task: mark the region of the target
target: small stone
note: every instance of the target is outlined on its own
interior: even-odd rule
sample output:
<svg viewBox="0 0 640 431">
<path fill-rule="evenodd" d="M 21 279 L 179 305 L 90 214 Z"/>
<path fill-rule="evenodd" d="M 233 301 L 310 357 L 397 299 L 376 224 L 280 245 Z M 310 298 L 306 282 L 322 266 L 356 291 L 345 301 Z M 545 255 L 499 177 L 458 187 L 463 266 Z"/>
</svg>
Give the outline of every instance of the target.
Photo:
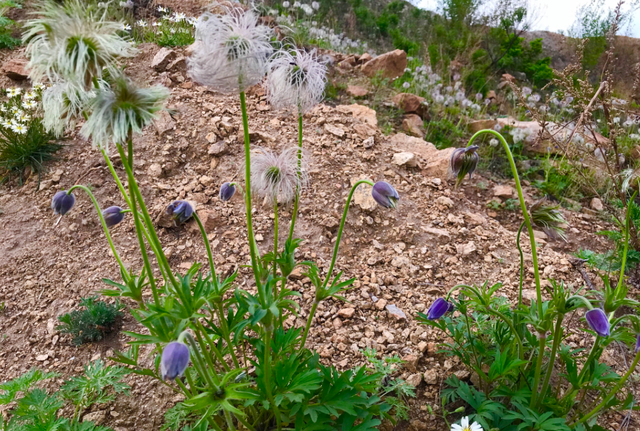
<svg viewBox="0 0 640 431">
<path fill-rule="evenodd" d="M 403 366 L 407 369 L 412 372 L 416 372 L 418 361 L 419 360 L 418 356 L 412 354 L 408 354 L 402 358 L 404 362 Z"/>
<path fill-rule="evenodd" d="M 400 166 L 417 167 L 417 160 L 415 154 L 408 152 L 400 152 L 402 153 L 397 153 L 393 155 L 392 163 L 396 165 Z"/>
<path fill-rule="evenodd" d="M 418 373 L 417 373 L 409 376 L 406 380 L 406 382 L 412 386 L 416 387 L 421 383 L 422 379 L 422 375 Z"/>
<path fill-rule="evenodd" d="M 13 80 L 18 81 L 25 81 L 28 77 L 28 73 L 26 70 L 28 64 L 28 60 L 24 59 L 10 59 L 12 60 L 5 61 L 2 66 L 2 70 L 7 77 Z"/>
<path fill-rule="evenodd" d="M 408 135 L 416 137 L 423 139 L 425 136 L 424 126 L 424 122 L 420 116 L 413 114 L 409 114 L 404 117 L 402 124 L 402 128 Z"/>
<path fill-rule="evenodd" d="M 43 354 L 36 356 L 36 361 L 42 362 L 48 359 L 49 357 L 49 355 L 47 354 Z"/>
<path fill-rule="evenodd" d="M 339 138 L 343 138 L 345 134 L 344 130 L 336 126 L 328 123 L 324 125 L 324 130 L 329 133 Z"/>
<path fill-rule="evenodd" d="M 375 304 L 376 309 L 381 310 L 385 309 L 385 308 L 387 304 L 387 300 L 383 299 L 379 299 Z"/>
<path fill-rule="evenodd" d="M 151 65 L 156 71 L 160 72 L 165 70 L 170 63 L 177 59 L 177 53 L 170 49 L 163 47 L 157 52 L 152 61 Z"/>
<path fill-rule="evenodd" d="M 466 244 L 456 244 L 456 250 L 458 255 L 466 256 L 477 250 L 477 249 L 474 242 L 472 241 L 471 241 Z"/>
<path fill-rule="evenodd" d="M 147 174 L 152 177 L 157 178 L 161 177 L 163 172 L 162 166 L 157 163 L 153 163 L 155 164 L 150 165 L 148 169 L 147 170 Z"/>
<path fill-rule="evenodd" d="M 95 411 L 97 412 L 88 413 L 83 416 L 82 419 L 83 422 L 92 422 L 97 425 L 100 425 L 104 423 L 106 418 L 106 412 L 104 411 Z"/>
<path fill-rule="evenodd" d="M 398 320 L 406 320 L 406 314 L 394 304 L 386 305 L 386 309 L 390 315 Z"/>
<path fill-rule="evenodd" d="M 418 349 L 421 353 L 425 353 L 427 351 L 428 343 L 424 341 L 421 341 L 418 345 Z"/>
<path fill-rule="evenodd" d="M 424 380 L 426 384 L 434 385 L 438 383 L 438 374 L 436 370 L 435 369 L 431 369 L 426 371 L 423 375 Z"/>
<path fill-rule="evenodd" d="M 436 201 L 437 204 L 450 208 L 451 208 L 455 205 L 454 204 L 453 200 L 446 196 L 440 196 Z"/>
<path fill-rule="evenodd" d="M 338 311 L 338 316 L 344 318 L 350 318 L 354 316 L 355 310 L 354 308 L 344 308 Z"/>
<path fill-rule="evenodd" d="M 176 126 L 175 122 L 168 111 L 162 110 L 158 115 L 154 125 L 158 134 L 162 135 L 168 131 L 172 130 Z"/>
<path fill-rule="evenodd" d="M 366 88 L 359 86 L 348 85 L 346 93 L 353 97 L 363 97 L 367 96 L 368 92 Z"/>
<path fill-rule="evenodd" d="M 515 193 L 515 189 L 512 187 L 508 185 L 498 185 L 494 187 L 493 191 L 493 195 L 496 197 L 500 197 L 509 198 L 513 197 Z"/>
<path fill-rule="evenodd" d="M 208 151 L 208 155 L 219 156 L 225 153 L 227 149 L 226 145 L 224 141 L 220 141 L 220 142 L 210 145 Z"/>
<path fill-rule="evenodd" d="M 363 145 L 365 149 L 369 149 L 373 147 L 375 143 L 375 140 L 373 136 L 371 136 L 363 141 Z"/>
<path fill-rule="evenodd" d="M 213 143 L 217 141 L 217 135 L 213 132 L 211 132 L 207 134 L 205 138 L 209 143 Z"/>
<path fill-rule="evenodd" d="M 339 318 L 335 318 L 332 323 L 333 326 L 336 330 L 341 328 L 342 326 L 342 322 Z"/>
<path fill-rule="evenodd" d="M 591 209 L 595 210 L 596 211 L 602 211 L 604 210 L 604 206 L 602 201 L 599 198 L 595 197 L 591 200 L 590 205 Z"/>
</svg>

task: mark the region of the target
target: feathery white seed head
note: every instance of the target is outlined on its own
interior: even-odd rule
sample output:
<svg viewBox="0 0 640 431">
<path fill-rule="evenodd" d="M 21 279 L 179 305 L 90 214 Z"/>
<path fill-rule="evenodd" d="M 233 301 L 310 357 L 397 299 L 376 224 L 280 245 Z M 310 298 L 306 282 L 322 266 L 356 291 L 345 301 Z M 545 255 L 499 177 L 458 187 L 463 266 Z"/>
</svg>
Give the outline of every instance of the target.
<svg viewBox="0 0 640 431">
<path fill-rule="evenodd" d="M 315 106 L 322 100 L 326 81 L 326 66 L 318 61 L 314 52 L 306 52 L 302 50 L 295 50 L 291 52 L 282 50 L 276 53 L 271 60 L 267 77 L 267 92 L 268 98 L 273 107 L 277 109 L 286 109 L 302 115 Z"/>
<path fill-rule="evenodd" d="M 110 142 L 126 143 L 129 137 L 129 132 L 136 133 L 141 133 L 143 128 L 155 119 L 157 112 L 161 110 L 164 102 L 169 97 L 169 92 L 164 86 L 157 86 L 146 88 L 140 88 L 124 76 L 118 76 L 110 87 L 105 85 L 91 102 L 90 107 L 92 113 L 82 128 L 81 133 L 86 139 L 91 138 L 94 144 L 108 151 L 108 146 Z"/>
<path fill-rule="evenodd" d="M 55 84 L 44 91 L 42 95 L 42 105 L 44 114 L 43 123 L 45 129 L 54 133 L 58 136 L 62 135 L 67 127 L 73 126 L 77 117 L 81 114 L 83 110 L 89 103 L 91 98 L 95 96 L 95 93 L 85 91 L 74 82 L 60 81 Z M 105 85 L 102 81 L 99 85 Z"/>
<path fill-rule="evenodd" d="M 244 11 L 238 8 L 229 8 L 225 15 L 212 14 L 208 12 L 199 17 L 196 26 L 196 41 L 193 53 L 189 61 L 189 72 L 194 81 L 211 87 L 221 92 L 241 91 L 260 82 L 263 78 L 266 72 L 267 61 L 273 50 L 270 42 L 273 32 L 269 27 L 258 24 L 258 17 L 252 10 Z"/>
<path fill-rule="evenodd" d="M 270 149 L 260 148 L 252 151 L 251 162 L 251 187 L 254 192 L 260 196 L 272 200 L 273 202 L 286 203 L 291 202 L 295 197 L 299 190 L 303 190 L 308 184 L 308 166 L 303 151 L 300 175 L 298 173 L 298 147 L 288 147 L 278 154 Z"/>
<path fill-rule="evenodd" d="M 121 30 L 123 23 L 105 20 L 106 10 L 99 14 L 88 8 L 79 0 L 69 0 L 62 6 L 51 0 L 44 0 L 38 12 L 39 17 L 26 23 L 22 42 L 27 43 L 26 53 L 29 58 L 29 77 L 34 82 L 40 82 L 45 75 L 52 83 L 61 80 L 82 82 L 86 88 L 90 86 L 94 77 L 101 78 L 105 68 L 112 71 L 116 60 L 121 57 L 131 57 L 136 51 L 130 43 L 116 33 Z"/>
</svg>

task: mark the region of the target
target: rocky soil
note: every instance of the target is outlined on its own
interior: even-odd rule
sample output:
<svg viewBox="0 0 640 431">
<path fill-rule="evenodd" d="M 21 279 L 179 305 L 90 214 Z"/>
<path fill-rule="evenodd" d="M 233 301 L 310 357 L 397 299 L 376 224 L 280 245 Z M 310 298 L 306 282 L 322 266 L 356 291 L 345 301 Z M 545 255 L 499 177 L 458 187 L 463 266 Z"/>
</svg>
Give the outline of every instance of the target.
<svg viewBox="0 0 640 431">
<path fill-rule="evenodd" d="M 326 272 L 342 211 L 351 184 L 359 179 L 385 180 L 397 187 L 402 202 L 396 211 L 380 209 L 363 187 L 350 208 L 337 266 L 346 276 L 358 278 L 344 303 L 328 301 L 321 304 L 311 331 L 309 347 L 319 350 L 322 360 L 343 369 L 364 363 L 361 350 L 370 346 L 383 355 L 399 355 L 408 361 L 398 373 L 417 387 L 417 398 L 411 401 L 411 420 L 396 429 L 443 430 L 446 426 L 428 414 L 427 405 L 439 407 L 438 393 L 445 378 L 455 372 L 460 378 L 470 378 L 457 361 L 436 353 L 444 335 L 416 323 L 416 313 L 425 311 L 433 301 L 457 283 L 505 283 L 500 292 L 513 300 L 517 291 L 519 259 L 514 240 L 521 219 L 518 213 L 487 209 L 488 200 L 515 198 L 512 182 L 500 184 L 479 175 L 456 190 L 447 176 L 449 150 L 439 151 L 426 141 L 401 134 L 385 136 L 377 128 L 376 112 L 362 105 L 322 105 L 304 117 L 304 145 L 312 159 L 311 185 L 302 198 L 296 235 L 305 239 L 297 258 L 315 260 Z M 57 317 L 72 310 L 80 299 L 106 287 L 102 278 L 120 279 L 90 200 L 79 192 L 75 209 L 59 221 L 49 207 L 53 193 L 79 183 L 90 185 L 103 207 L 124 203 L 98 151 L 72 132 L 57 160 L 39 182 L 32 176 L 23 187 L 3 185 L 0 194 L 0 302 L 5 304 L 0 316 L 0 380 L 12 379 L 33 367 L 59 372 L 63 378 L 80 373 L 90 360 L 112 356 L 114 351 L 126 348 L 128 337 L 119 332 L 101 342 L 75 347 L 56 331 Z M 184 70 L 184 57 L 180 49 L 171 54 L 172 60 L 159 65 L 158 46 L 142 44 L 140 56 L 128 62 L 127 71 L 136 78 L 172 87 L 168 110 L 156 124 L 135 140 L 135 172 L 148 206 L 158 217 L 159 236 L 174 268 L 184 273 L 195 261 L 205 262 L 206 251 L 194 222 L 177 228 L 160 217 L 167 205 L 177 198 L 195 201 L 215 251 L 216 266 L 225 274 L 239 268 L 240 288 L 250 279 L 248 269 L 240 267 L 249 262 L 243 202 L 237 197 L 223 204 L 216 195 L 223 181 L 242 180 L 243 154 L 238 96 L 219 94 L 190 82 Z M 169 389 L 144 377 L 129 376 L 133 394 L 87 415 L 118 430 L 159 430 L 164 412 L 181 398 Z M 611 246 L 594 233 L 608 227 L 593 210 L 565 213 L 570 223 L 567 243 L 550 241 L 542 232 L 537 233 L 543 277 L 559 279 L 577 288 L 585 282 L 571 264 L 571 253 L 583 247 L 601 251 Z M 277 149 L 296 144 L 297 131 L 295 119 L 270 107 L 261 88 L 253 88 L 248 97 L 252 145 Z M 126 266 L 142 268 L 133 223 L 130 217 L 111 231 Z M 273 239 L 273 218 L 270 208 L 254 201 L 256 235 L 262 252 L 270 250 Z M 310 281 L 299 274 L 292 284 L 302 295 L 300 318 L 288 324 L 303 325 L 314 295 Z M 576 346 L 591 346 L 592 340 L 572 334 L 567 341 Z M 142 330 L 129 313 L 125 313 L 123 330 Z M 526 293 L 533 294 L 533 272 L 527 265 Z M 606 360 L 623 370 L 624 363 L 612 353 Z M 529 204 L 537 197 L 534 188 L 525 187 Z M 288 208 L 280 218 L 288 222 Z M 525 240 L 525 257 L 531 262 Z M 576 320 L 569 325 L 584 325 Z"/>
</svg>

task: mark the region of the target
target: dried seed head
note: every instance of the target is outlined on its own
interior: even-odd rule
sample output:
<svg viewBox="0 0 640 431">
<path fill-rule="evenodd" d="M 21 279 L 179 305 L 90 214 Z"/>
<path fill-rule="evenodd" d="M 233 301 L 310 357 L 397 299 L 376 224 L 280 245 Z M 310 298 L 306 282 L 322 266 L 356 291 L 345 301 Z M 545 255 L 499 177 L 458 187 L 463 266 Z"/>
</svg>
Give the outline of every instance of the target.
<svg viewBox="0 0 640 431">
<path fill-rule="evenodd" d="M 193 53 L 189 60 L 189 72 L 194 81 L 211 87 L 224 92 L 242 90 L 260 82 L 263 78 L 266 72 L 267 61 L 273 50 L 270 42 L 273 32 L 269 27 L 258 24 L 258 17 L 252 10 L 244 11 L 239 8 L 228 8 L 226 15 L 218 15 L 207 12 L 200 17 L 196 24 L 196 40 Z"/>
<path fill-rule="evenodd" d="M 546 205 L 545 200 L 541 200 L 533 204 L 530 210 L 531 218 L 534 225 L 542 230 L 551 238 L 555 240 L 560 239 L 566 242 L 565 227 L 567 225 L 567 221 L 559 208 L 559 205 Z"/>
<path fill-rule="evenodd" d="M 308 167 L 306 161 L 306 157 L 302 157 L 301 169 L 298 168 L 298 147 L 289 147 L 278 154 L 272 150 L 261 148 L 256 150 L 251 159 L 251 184 L 253 191 L 259 195 L 280 203 L 286 203 L 292 201 L 300 190 L 304 189 L 308 183 Z"/>
</svg>

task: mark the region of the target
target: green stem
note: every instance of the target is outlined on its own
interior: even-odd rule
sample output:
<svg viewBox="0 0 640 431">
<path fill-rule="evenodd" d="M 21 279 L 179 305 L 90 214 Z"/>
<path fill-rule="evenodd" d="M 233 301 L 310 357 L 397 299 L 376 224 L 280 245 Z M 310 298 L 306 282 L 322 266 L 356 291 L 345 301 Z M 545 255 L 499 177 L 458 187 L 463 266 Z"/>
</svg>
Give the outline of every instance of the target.
<svg viewBox="0 0 640 431">
<path fill-rule="evenodd" d="M 101 151 L 109 169 L 120 191 L 128 206 L 131 207 L 131 202 L 129 197 L 122 183 L 119 178 L 111 161 L 104 148 L 101 148 Z"/>
<path fill-rule="evenodd" d="M 352 187 L 347 199 L 342 218 L 340 224 L 337 236 L 331 263 L 325 280 L 322 287 L 324 289 L 328 283 L 330 278 L 337 259 L 338 252 L 345 223 L 348 212 L 349 207 L 354 193 L 358 186 L 362 184 L 367 184 L 373 187 L 374 183 L 369 180 L 359 180 Z"/>
<path fill-rule="evenodd" d="M 113 253 L 124 274 L 127 274 L 126 268 L 119 255 L 113 243 L 110 233 L 103 215 L 99 205 L 95 197 L 91 191 L 86 186 L 80 185 L 75 185 L 69 189 L 67 193 L 71 193 L 74 189 L 80 189 L 86 192 L 92 201 L 95 208 L 97 212 L 103 228 L 106 237 Z"/>
<path fill-rule="evenodd" d="M 208 371 L 204 361 L 202 357 L 198 348 L 198 344 L 191 334 L 187 334 L 186 338 L 188 342 L 191 346 L 191 351 L 193 352 L 193 356 L 195 360 L 193 361 L 194 365 L 198 368 L 202 377 L 209 386 L 214 392 L 219 392 L 219 387 L 213 381 L 211 375 Z M 215 369 L 211 369 L 211 373 L 215 373 Z"/>
<path fill-rule="evenodd" d="M 542 318 L 543 312 L 541 287 L 536 244 L 530 217 L 527 209 L 516 165 L 511 151 L 506 141 L 502 135 L 496 131 L 488 129 L 484 129 L 474 134 L 470 139 L 467 146 L 471 146 L 474 140 L 479 136 L 483 134 L 490 134 L 495 136 L 502 144 L 508 158 L 515 183 L 521 208 L 523 213 L 524 221 L 527 228 L 531 244 L 531 249 L 536 287 L 538 314 L 539 318 Z"/>
<path fill-rule="evenodd" d="M 535 371 L 534 378 L 534 383 L 532 387 L 532 395 L 530 403 L 530 409 L 537 404 L 538 389 L 540 381 L 542 365 L 542 361 L 544 354 L 546 339 L 542 334 L 538 334 L 539 342 L 539 350 L 537 358 Z"/>
<path fill-rule="evenodd" d="M 225 371 L 228 372 L 231 370 L 229 366 L 224 359 L 224 357 L 216 346 L 212 339 L 208 335 L 203 325 L 195 318 L 193 321 L 198 329 L 199 330 L 196 334 L 198 338 L 198 342 L 201 343 L 203 353 L 207 345 L 209 346 L 216 357 L 220 362 Z M 214 368 L 214 364 L 210 357 L 206 356 L 210 367 L 215 370 Z M 201 339 L 200 334 L 206 339 L 206 343 Z"/>
<path fill-rule="evenodd" d="M 620 379 L 616 385 L 607 396 L 603 399 L 601 403 L 596 406 L 593 410 L 586 415 L 581 418 L 577 423 L 578 424 L 586 422 L 608 404 L 612 397 L 616 395 L 620 390 L 623 386 L 631 374 L 635 369 L 637 365 L 640 360 L 640 351 L 638 351 L 635 356 L 634 360 L 626 374 Z"/>
<path fill-rule="evenodd" d="M 301 350 L 304 348 L 308 335 L 310 329 L 311 323 L 316 312 L 317 308 L 319 304 L 318 302 L 314 300 L 308 319 L 305 328 L 302 339 L 300 349 Z"/>
<path fill-rule="evenodd" d="M 624 279 L 625 270 L 628 252 L 630 240 L 630 220 L 631 204 L 634 200 L 638 192 L 635 192 L 627 205 L 626 219 L 625 226 L 625 243 L 621 265 L 620 274 L 618 283 L 617 287 L 618 291 L 622 286 Z"/>
<path fill-rule="evenodd" d="M 302 150 L 303 128 L 302 113 L 299 113 L 298 116 L 298 157 L 298 175 L 299 179 L 301 178 L 302 160 Z M 299 201 L 301 190 L 298 189 L 296 193 L 291 221 L 288 239 L 290 242 L 293 238 L 295 224 L 297 220 Z"/>
<path fill-rule="evenodd" d="M 562 337 L 563 330 L 562 323 L 564 318 L 564 314 L 559 314 L 556 324 L 550 358 L 545 377 L 543 383 L 542 389 L 540 392 L 540 401 L 543 401 L 547 390 L 549 385 L 550 380 L 553 370 L 555 362 L 557 349 L 560 344 Z"/>
<path fill-rule="evenodd" d="M 195 211 L 193 213 L 193 217 L 196 221 L 200 229 L 205 245 L 208 256 L 211 274 L 213 282 L 217 284 L 217 279 L 211 247 L 210 242 L 207 236 L 206 231 L 199 217 Z"/>
<path fill-rule="evenodd" d="M 280 431 L 281 427 L 279 410 L 276 405 L 272 395 L 271 386 L 270 376 L 271 372 L 271 347 L 272 327 L 267 327 L 269 328 L 265 328 L 265 335 L 264 368 L 265 388 L 267 393 L 267 397 L 270 403 L 273 407 L 276 419 L 277 425 L 277 429 Z M 271 322 L 268 323 L 271 325 Z"/>
<path fill-rule="evenodd" d="M 524 350 L 522 341 L 519 335 L 510 319 L 508 319 L 505 315 L 498 311 L 487 307 L 486 309 L 489 314 L 492 314 L 498 317 L 506 323 L 514 334 L 514 336 L 518 345 L 519 353 L 519 357 L 522 361 L 524 358 Z"/>
<path fill-rule="evenodd" d="M 252 219 L 251 179 L 250 181 L 251 170 L 250 139 L 245 95 L 244 91 L 240 91 L 240 97 L 244 137 L 245 163 L 245 201 L 247 217 L 247 230 L 252 267 L 257 287 L 261 285 L 260 278 L 260 274 L 257 261 L 259 254 L 255 243 Z M 263 290 L 258 288 L 260 293 Z M 264 302 L 264 298 L 260 299 Z"/>
<path fill-rule="evenodd" d="M 517 235 L 516 245 L 519 252 L 520 258 L 520 270 L 519 287 L 518 304 L 518 308 L 521 306 L 522 302 L 523 287 L 524 271 L 524 257 L 522 249 L 520 244 L 520 240 L 522 231 L 525 224 L 522 222 L 518 230 Z"/>
<path fill-rule="evenodd" d="M 277 197 L 274 197 L 274 247 L 273 251 L 274 255 L 273 270 L 273 277 L 276 278 L 277 265 L 275 262 L 278 252 L 278 229 L 279 225 L 278 218 L 278 206 Z M 277 296 L 277 283 L 274 286 L 274 296 Z"/>
<path fill-rule="evenodd" d="M 578 381 L 580 385 L 582 383 L 582 379 L 588 368 L 590 363 L 596 355 L 599 348 L 601 337 L 596 335 L 596 339 L 582 369 L 578 376 Z"/>
</svg>

